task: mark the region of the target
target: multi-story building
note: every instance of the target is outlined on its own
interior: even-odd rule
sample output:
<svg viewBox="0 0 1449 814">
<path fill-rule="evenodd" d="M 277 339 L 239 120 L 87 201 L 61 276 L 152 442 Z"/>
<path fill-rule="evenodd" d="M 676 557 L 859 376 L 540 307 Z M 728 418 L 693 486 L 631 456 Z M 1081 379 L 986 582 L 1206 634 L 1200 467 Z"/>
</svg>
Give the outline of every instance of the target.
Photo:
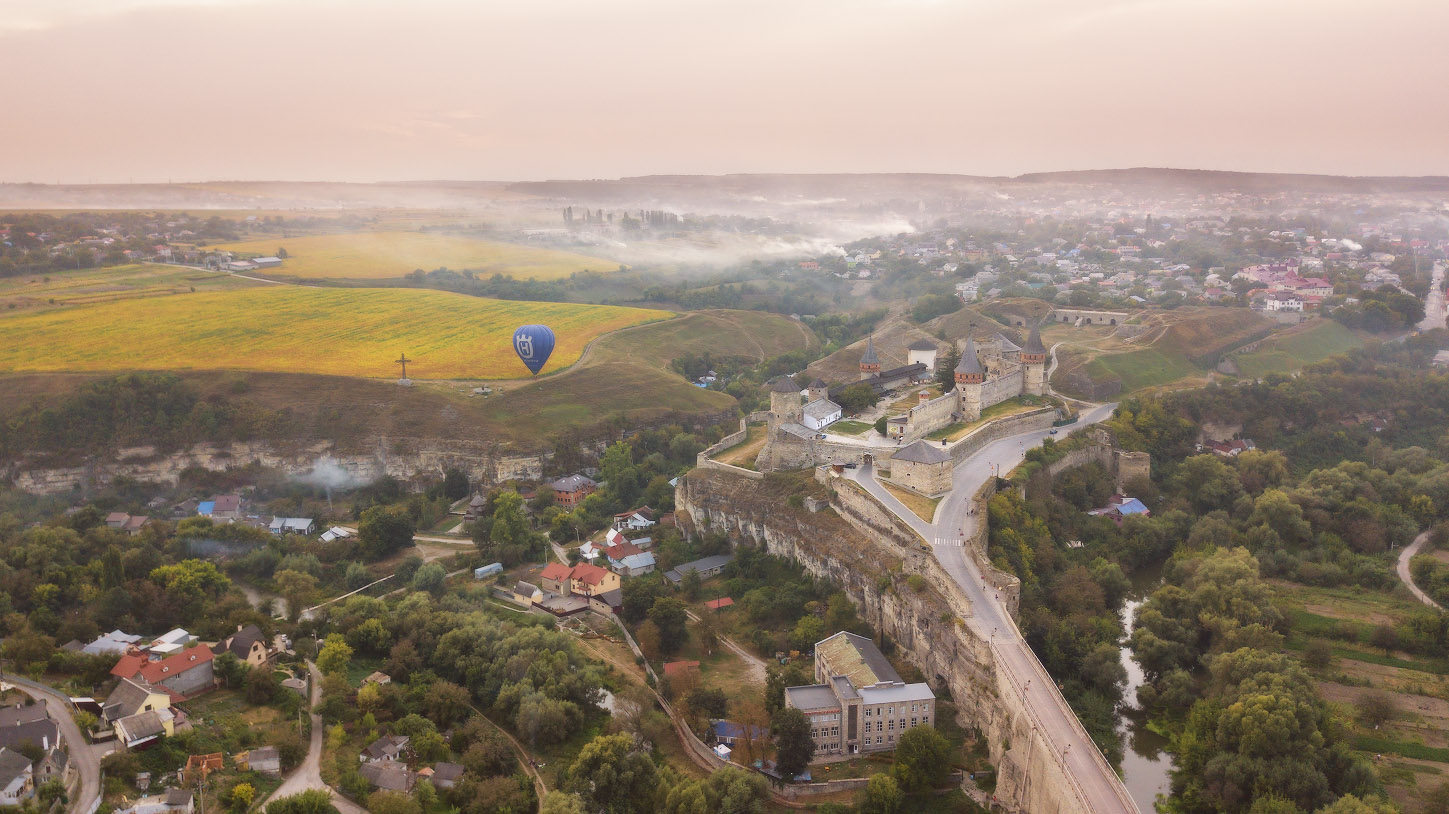
<svg viewBox="0 0 1449 814">
<path fill-rule="evenodd" d="M 815 677 L 818 684 L 786 688 L 786 706 L 801 710 L 809 721 L 816 746 L 816 755 L 867 752 L 893 749 L 900 736 L 913 727 L 934 725 L 934 694 L 926 683 L 906 684 L 870 639 L 841 631 L 815 645 Z"/>
</svg>

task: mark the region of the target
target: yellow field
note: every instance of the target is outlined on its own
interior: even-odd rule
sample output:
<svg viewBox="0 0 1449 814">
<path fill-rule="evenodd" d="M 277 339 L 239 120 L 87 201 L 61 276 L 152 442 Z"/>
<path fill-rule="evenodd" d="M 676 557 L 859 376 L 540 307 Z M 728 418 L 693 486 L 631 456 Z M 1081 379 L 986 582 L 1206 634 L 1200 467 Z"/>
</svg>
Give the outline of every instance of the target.
<svg viewBox="0 0 1449 814">
<path fill-rule="evenodd" d="M 441 267 L 474 271 L 485 277 L 500 274 L 516 278 L 547 280 L 561 278 L 582 270 L 617 271 L 618 262 L 585 255 L 460 236 L 397 231 L 391 232 L 361 232 L 258 240 L 220 245 L 213 247 L 250 255 L 270 256 L 284 247 L 289 256 L 281 266 L 265 270 L 265 275 L 312 279 L 398 279 L 417 269 L 431 271 Z"/>
<path fill-rule="evenodd" d="M 391 378 L 400 374 L 394 360 L 406 352 L 410 377 L 422 379 L 529 377 L 512 349 L 511 336 L 517 326 L 534 322 L 551 326 L 558 343 L 543 373 L 570 366 L 594 337 L 620 328 L 670 317 L 669 312 L 623 307 L 491 300 L 441 292 L 406 289 L 342 289 L 277 286 L 137 300 L 0 317 L 0 371 L 249 370 Z"/>
</svg>

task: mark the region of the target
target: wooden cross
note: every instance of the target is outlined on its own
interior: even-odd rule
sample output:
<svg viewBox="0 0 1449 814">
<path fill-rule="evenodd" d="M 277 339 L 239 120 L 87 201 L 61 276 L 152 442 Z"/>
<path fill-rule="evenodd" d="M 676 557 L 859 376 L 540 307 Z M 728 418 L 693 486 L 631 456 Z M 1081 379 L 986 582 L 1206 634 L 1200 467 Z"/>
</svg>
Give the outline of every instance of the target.
<svg viewBox="0 0 1449 814">
<path fill-rule="evenodd" d="M 407 363 L 414 360 L 407 359 L 405 353 L 403 353 L 400 359 L 395 361 L 402 366 L 402 374 L 401 378 L 407 379 L 406 368 Z"/>
</svg>

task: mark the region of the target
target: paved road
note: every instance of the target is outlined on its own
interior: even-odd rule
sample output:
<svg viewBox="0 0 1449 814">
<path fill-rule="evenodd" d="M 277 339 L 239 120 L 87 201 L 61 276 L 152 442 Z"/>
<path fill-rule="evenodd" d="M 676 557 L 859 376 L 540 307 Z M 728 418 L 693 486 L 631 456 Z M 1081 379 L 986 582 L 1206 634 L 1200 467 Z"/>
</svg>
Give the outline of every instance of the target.
<svg viewBox="0 0 1449 814">
<path fill-rule="evenodd" d="M 1444 286 L 1445 274 L 1445 265 L 1435 262 L 1431 274 L 1432 282 L 1425 301 L 1425 316 L 1418 327 L 1422 330 L 1429 330 L 1449 327 L 1445 320 L 1447 315 Z"/>
<path fill-rule="evenodd" d="M 1425 531 L 1401 551 L 1396 564 L 1397 573 L 1400 579 L 1409 589 L 1413 595 L 1423 603 L 1439 610 L 1443 610 L 1442 606 L 1430 597 L 1414 583 L 1410 569 L 1410 560 L 1417 555 L 1428 540 L 1430 532 Z"/>
<path fill-rule="evenodd" d="M 320 774 L 324 729 L 321 716 L 313 712 L 311 716 L 311 735 L 309 749 L 303 762 L 284 779 L 282 783 L 265 802 L 296 794 L 309 789 L 323 789 L 331 796 L 333 804 L 341 814 L 367 814 L 366 810 L 336 792 L 324 782 Z M 311 706 L 315 707 L 321 700 L 321 675 L 314 664 L 308 661 L 307 665 L 311 676 Z"/>
<path fill-rule="evenodd" d="M 1059 755 L 1088 812 L 1135 814 L 1139 811 L 1120 780 L 1099 752 L 1043 667 L 1027 645 L 996 592 L 988 587 L 974 561 L 967 555 L 962 541 L 973 533 L 980 518 L 970 513 L 972 498 L 995 472 L 1007 473 L 1024 459 L 1025 451 L 1040 444 L 1050 433 L 1045 429 L 994 441 L 959 463 L 953 473 L 953 490 L 938 504 L 933 523 L 927 523 L 904 506 L 878 483 L 870 465 L 847 471 L 850 476 L 928 542 L 945 570 L 956 580 L 971 603 L 972 615 L 967 621 L 978 635 L 989 640 L 1000 671 L 1026 697 L 1028 713 L 1046 745 Z M 1085 409 L 1073 430 L 1107 419 L 1116 407 L 1115 403 Z"/>
<path fill-rule="evenodd" d="M 68 809 L 72 813 L 88 811 L 101 794 L 100 771 L 100 760 L 114 748 L 111 744 L 88 744 L 71 715 L 69 700 L 65 695 L 47 686 L 13 674 L 5 674 L 4 681 L 15 685 L 32 697 L 44 700 L 49 716 L 56 721 L 69 748 L 70 759 L 77 767 L 81 780 L 81 791 L 71 802 Z"/>
</svg>

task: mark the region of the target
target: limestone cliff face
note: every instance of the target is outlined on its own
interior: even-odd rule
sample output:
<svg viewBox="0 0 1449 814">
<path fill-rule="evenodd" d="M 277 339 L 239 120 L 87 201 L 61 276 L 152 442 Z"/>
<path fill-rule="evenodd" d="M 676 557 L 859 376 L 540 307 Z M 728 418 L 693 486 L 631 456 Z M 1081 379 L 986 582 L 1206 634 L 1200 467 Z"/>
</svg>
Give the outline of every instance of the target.
<svg viewBox="0 0 1449 814">
<path fill-rule="evenodd" d="M 493 444 L 442 439 L 378 438 L 367 451 L 337 450 L 331 442 L 304 444 L 275 444 L 259 442 L 242 442 L 227 444 L 200 444 L 178 452 L 161 454 L 151 447 L 125 448 L 112 457 L 73 467 L 30 468 L 21 460 L 0 471 L 0 477 L 11 479 L 18 489 L 37 494 L 58 493 L 107 483 L 120 476 L 148 482 L 176 483 L 182 472 L 192 467 L 215 471 L 258 465 L 296 476 L 308 474 L 319 461 L 327 459 L 363 483 L 387 474 L 404 481 L 441 476 L 446 468 L 458 467 L 477 483 L 491 484 L 513 479 L 538 479 L 546 456 L 510 454 Z"/>
<path fill-rule="evenodd" d="M 735 544 L 761 546 L 773 554 L 794 559 L 808 572 L 835 585 L 856 603 L 863 617 L 921 671 L 938 694 L 948 693 L 957 705 L 960 724 L 983 732 L 998 770 L 997 797 L 1006 810 L 1050 814 L 1082 811 L 1058 762 L 1043 747 L 1032 726 L 1019 693 L 997 672 L 989 645 L 960 620 L 972 613 L 969 602 L 916 536 L 885 511 L 869 512 L 864 502 L 832 496 L 831 506 L 816 513 L 791 507 L 766 477 L 764 482 L 719 469 L 695 469 L 682 479 L 675 495 L 678 523 L 687 534 L 712 531 L 725 533 Z M 856 484 L 836 484 L 846 489 Z"/>
</svg>

